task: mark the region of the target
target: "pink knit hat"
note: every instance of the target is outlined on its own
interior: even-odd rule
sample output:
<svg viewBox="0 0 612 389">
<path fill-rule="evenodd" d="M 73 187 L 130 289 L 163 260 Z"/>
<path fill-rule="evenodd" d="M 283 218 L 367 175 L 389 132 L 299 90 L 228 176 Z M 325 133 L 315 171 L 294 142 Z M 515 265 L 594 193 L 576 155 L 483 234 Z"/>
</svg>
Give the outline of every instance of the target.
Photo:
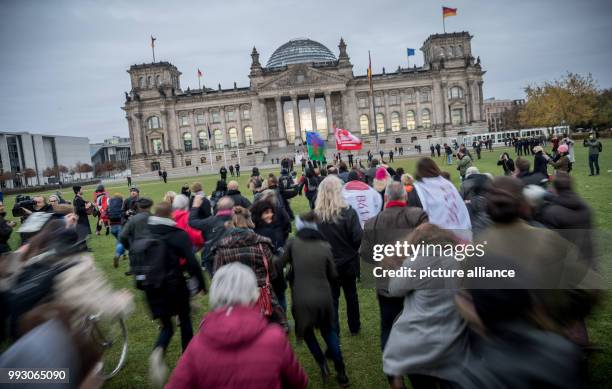
<svg viewBox="0 0 612 389">
<path fill-rule="evenodd" d="M 568 152 L 568 146 L 565 144 L 563 144 L 558 146 L 558 150 L 560 153 L 564 153 Z"/>
<path fill-rule="evenodd" d="M 383 167 L 378 167 L 376 170 L 374 178 L 382 181 L 387 179 L 387 174 L 388 174 L 387 170 Z"/>
</svg>

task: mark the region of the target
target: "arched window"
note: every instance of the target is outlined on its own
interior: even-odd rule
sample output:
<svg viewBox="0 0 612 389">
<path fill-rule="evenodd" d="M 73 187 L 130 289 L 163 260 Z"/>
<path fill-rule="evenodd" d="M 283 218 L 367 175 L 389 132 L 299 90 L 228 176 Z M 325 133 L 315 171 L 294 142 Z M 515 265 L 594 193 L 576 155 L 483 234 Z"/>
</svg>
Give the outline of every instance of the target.
<svg viewBox="0 0 612 389">
<path fill-rule="evenodd" d="M 406 126 L 408 130 L 413 130 L 416 128 L 416 124 L 415 115 L 414 111 L 410 110 L 406 112 Z"/>
<path fill-rule="evenodd" d="M 147 119 L 147 128 L 150 129 L 159 129 L 160 127 L 160 121 L 158 117 L 156 116 L 152 116 Z"/>
<path fill-rule="evenodd" d="M 155 77 L 155 84 L 156 86 L 160 86 L 161 85 L 160 80 L 160 76 L 158 75 L 156 76 Z"/>
<path fill-rule="evenodd" d="M 463 98 L 463 90 L 461 87 L 455 86 L 451 88 L 450 88 L 448 92 L 448 95 L 449 99 Z"/>
<path fill-rule="evenodd" d="M 199 149 L 206 149 L 208 146 L 208 137 L 206 131 L 200 131 L 198 134 L 198 143 Z"/>
<path fill-rule="evenodd" d="M 400 131 L 401 124 L 400 123 L 400 116 L 398 112 L 392 112 L 391 117 L 391 128 L 393 132 L 397 132 Z"/>
<path fill-rule="evenodd" d="M 192 149 L 192 137 L 191 133 L 184 133 L 183 136 L 184 150 L 187 151 L 191 151 Z"/>
<path fill-rule="evenodd" d="M 252 127 L 248 126 L 244 128 L 244 132 L 245 142 L 247 146 L 253 144 L 253 131 Z"/>
<path fill-rule="evenodd" d="M 362 135 L 369 135 L 369 119 L 367 115 L 364 114 L 360 116 L 359 120 L 361 132 Z"/>
<path fill-rule="evenodd" d="M 224 141 L 222 131 L 219 129 L 215 129 L 214 132 L 214 139 L 215 149 L 223 149 L 224 145 Z"/>
<path fill-rule="evenodd" d="M 377 113 L 376 116 L 376 129 L 378 133 L 384 133 L 385 129 L 384 114 L 380 113 Z"/>
<path fill-rule="evenodd" d="M 139 79 L 139 83 L 138 84 L 140 88 L 145 88 L 146 86 L 145 82 L 145 78 L 144 77 L 140 77 Z"/>
<path fill-rule="evenodd" d="M 421 123 L 424 128 L 431 128 L 431 114 L 429 109 L 423 109 L 421 115 Z"/>
<path fill-rule="evenodd" d="M 229 144 L 230 148 L 237 147 L 238 147 L 238 138 L 237 129 L 233 127 L 228 130 L 229 138 Z"/>
</svg>

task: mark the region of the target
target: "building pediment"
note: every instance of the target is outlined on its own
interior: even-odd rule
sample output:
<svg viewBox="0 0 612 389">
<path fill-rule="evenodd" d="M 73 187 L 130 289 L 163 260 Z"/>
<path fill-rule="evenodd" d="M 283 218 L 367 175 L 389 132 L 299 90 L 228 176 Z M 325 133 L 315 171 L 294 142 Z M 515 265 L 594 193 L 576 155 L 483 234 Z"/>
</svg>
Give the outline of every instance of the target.
<svg viewBox="0 0 612 389">
<path fill-rule="evenodd" d="M 293 89 L 308 88 L 319 85 L 325 85 L 336 84 L 346 85 L 349 80 L 345 77 L 341 75 L 332 73 L 314 68 L 310 65 L 304 64 L 288 65 L 287 70 L 260 84 L 258 88 L 260 92 L 273 91 L 278 91 L 278 89 Z"/>
</svg>

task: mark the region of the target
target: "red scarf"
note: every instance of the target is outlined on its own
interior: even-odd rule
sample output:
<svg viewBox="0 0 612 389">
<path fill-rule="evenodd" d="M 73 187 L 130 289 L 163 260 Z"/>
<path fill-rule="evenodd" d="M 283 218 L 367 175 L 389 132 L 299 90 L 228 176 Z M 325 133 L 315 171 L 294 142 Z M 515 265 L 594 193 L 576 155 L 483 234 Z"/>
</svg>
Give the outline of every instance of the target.
<svg viewBox="0 0 612 389">
<path fill-rule="evenodd" d="M 398 207 L 406 207 L 407 203 L 404 201 L 389 201 L 385 206 L 385 208 Z"/>
</svg>

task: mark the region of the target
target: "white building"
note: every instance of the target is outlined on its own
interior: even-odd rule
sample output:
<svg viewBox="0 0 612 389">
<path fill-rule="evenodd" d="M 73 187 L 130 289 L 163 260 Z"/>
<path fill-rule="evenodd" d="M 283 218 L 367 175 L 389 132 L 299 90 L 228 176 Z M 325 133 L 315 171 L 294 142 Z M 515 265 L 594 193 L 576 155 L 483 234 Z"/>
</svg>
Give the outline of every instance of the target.
<svg viewBox="0 0 612 389">
<path fill-rule="evenodd" d="M 42 134 L 34 134 L 23 132 L 0 131 L 0 178 L 4 178 L 5 173 L 10 172 L 12 176 L 11 179 L 0 179 L 0 185 L 7 188 L 31 185 L 40 185 L 59 180 L 84 179 L 93 177 L 93 172 L 78 172 L 77 166 L 85 164 L 91 165 L 91 161 L 89 145 L 89 139 L 85 137 L 62 136 Z M 44 177 L 46 169 L 53 169 L 57 171 L 68 170 L 51 177 Z M 32 177 L 26 178 L 28 169 L 32 169 L 35 173 Z"/>
</svg>

